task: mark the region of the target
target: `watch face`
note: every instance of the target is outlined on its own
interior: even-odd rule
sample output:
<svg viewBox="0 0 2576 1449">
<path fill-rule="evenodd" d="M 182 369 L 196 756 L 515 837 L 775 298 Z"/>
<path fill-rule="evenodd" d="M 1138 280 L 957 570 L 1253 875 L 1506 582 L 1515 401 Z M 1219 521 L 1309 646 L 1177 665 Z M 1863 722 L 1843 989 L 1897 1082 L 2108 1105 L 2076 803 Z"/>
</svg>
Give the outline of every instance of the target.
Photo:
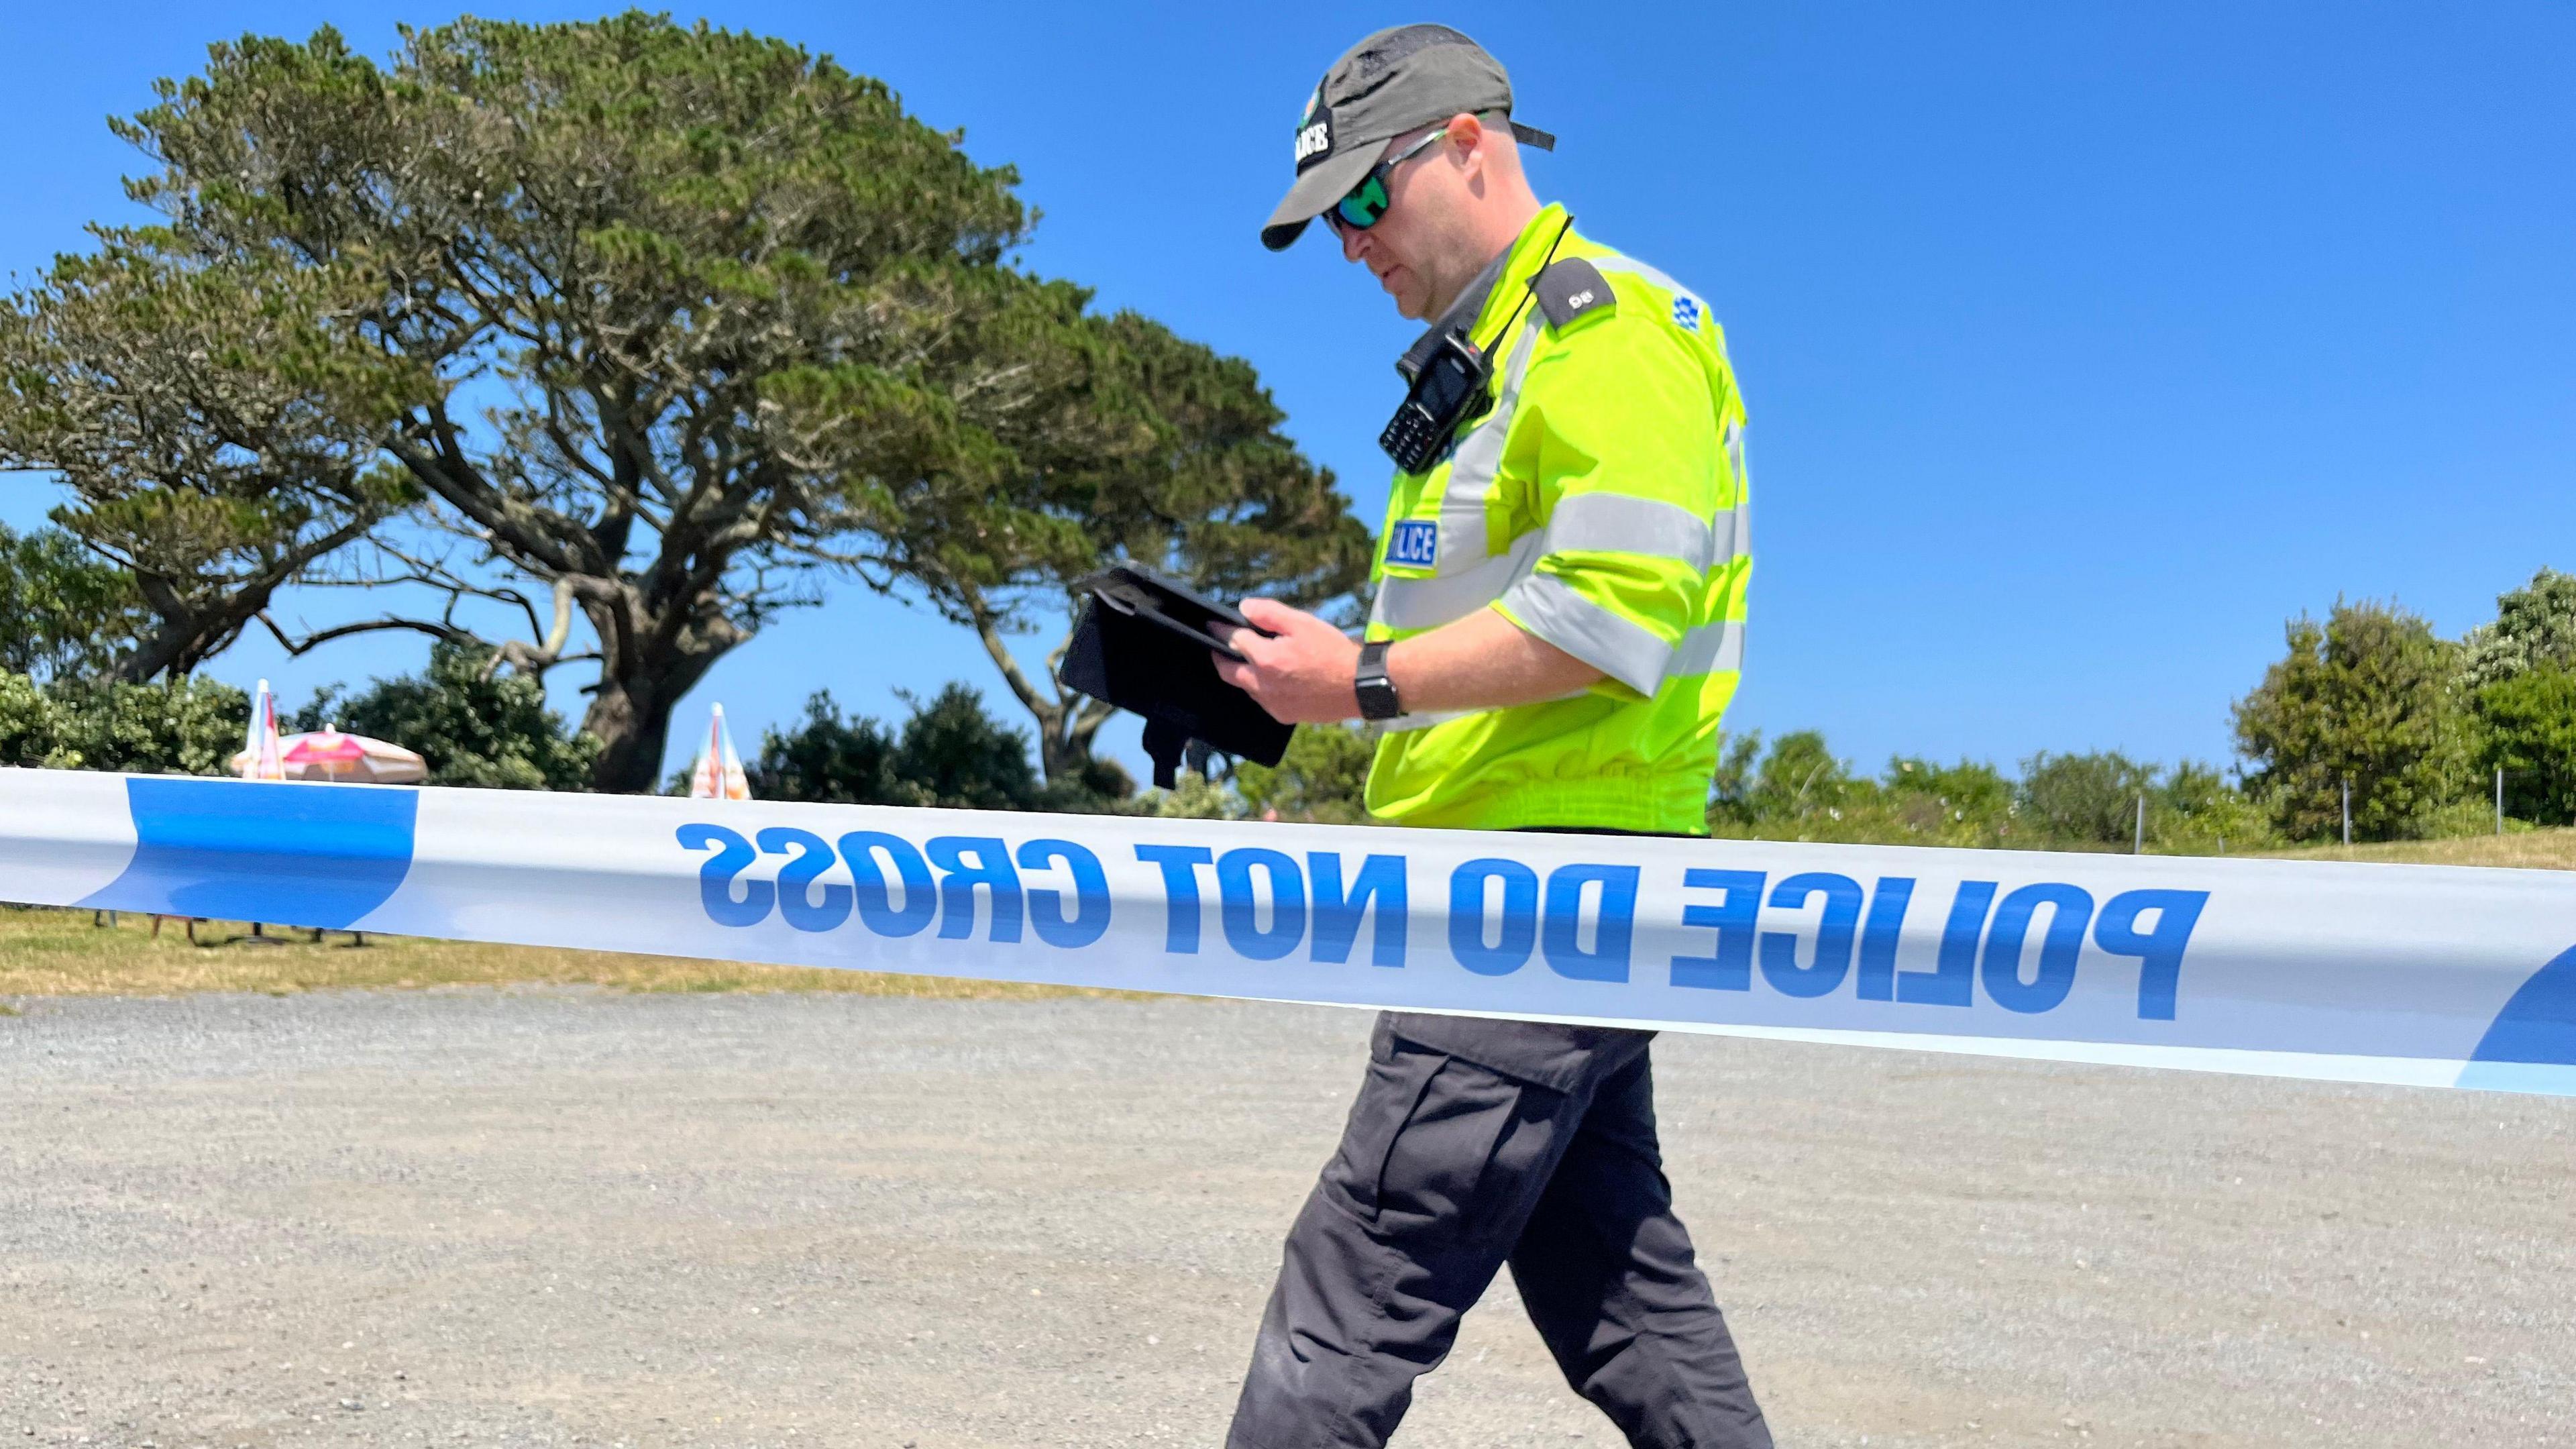
<svg viewBox="0 0 2576 1449">
<path fill-rule="evenodd" d="M 1355 687 L 1362 718 L 1374 721 L 1392 718 L 1403 712 L 1393 685 L 1382 673 L 1361 678 Z"/>
</svg>

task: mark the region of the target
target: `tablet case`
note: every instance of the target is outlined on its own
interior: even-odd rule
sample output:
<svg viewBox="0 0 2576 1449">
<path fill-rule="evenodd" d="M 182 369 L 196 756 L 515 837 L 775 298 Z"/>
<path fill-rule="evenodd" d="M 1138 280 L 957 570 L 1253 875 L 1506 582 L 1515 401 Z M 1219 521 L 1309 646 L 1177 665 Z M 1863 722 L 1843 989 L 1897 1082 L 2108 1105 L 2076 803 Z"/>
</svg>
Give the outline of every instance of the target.
<svg viewBox="0 0 2576 1449">
<path fill-rule="evenodd" d="M 1270 766 L 1280 762 L 1293 731 L 1216 673 L 1212 652 L 1242 658 L 1212 631 L 1220 625 L 1255 628 L 1239 611 L 1142 567 L 1122 562 L 1076 583 L 1086 602 L 1057 676 L 1065 687 L 1143 716 L 1145 748 L 1154 761 L 1154 784 L 1174 789 L 1180 761 L 1193 738 L 1222 753 Z"/>
</svg>

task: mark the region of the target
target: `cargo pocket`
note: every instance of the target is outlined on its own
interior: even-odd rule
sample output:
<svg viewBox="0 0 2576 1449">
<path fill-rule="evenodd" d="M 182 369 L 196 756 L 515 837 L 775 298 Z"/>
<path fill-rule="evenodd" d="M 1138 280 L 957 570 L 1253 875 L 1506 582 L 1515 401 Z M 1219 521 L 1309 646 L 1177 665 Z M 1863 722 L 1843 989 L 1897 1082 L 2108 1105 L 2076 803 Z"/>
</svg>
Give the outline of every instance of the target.
<svg viewBox="0 0 2576 1449">
<path fill-rule="evenodd" d="M 1439 1054 L 1425 1054 L 1435 1063 L 1412 1102 L 1411 1108 L 1379 1159 L 1370 1196 L 1380 1228 L 1391 1235 L 1426 1231 L 1453 1245 L 1473 1240 L 1493 1204 L 1484 1201 L 1498 1145 L 1520 1113 L 1523 1084 Z"/>
<path fill-rule="evenodd" d="M 1400 1045 L 1382 1033 L 1373 1045 L 1368 1073 L 1354 1101 L 1337 1151 L 1324 1174 L 1325 1185 L 1336 1191 L 1363 1222 L 1376 1218 L 1384 1164 L 1398 1136 L 1414 1113 L 1427 1085 L 1446 1059 L 1440 1054 Z"/>
</svg>

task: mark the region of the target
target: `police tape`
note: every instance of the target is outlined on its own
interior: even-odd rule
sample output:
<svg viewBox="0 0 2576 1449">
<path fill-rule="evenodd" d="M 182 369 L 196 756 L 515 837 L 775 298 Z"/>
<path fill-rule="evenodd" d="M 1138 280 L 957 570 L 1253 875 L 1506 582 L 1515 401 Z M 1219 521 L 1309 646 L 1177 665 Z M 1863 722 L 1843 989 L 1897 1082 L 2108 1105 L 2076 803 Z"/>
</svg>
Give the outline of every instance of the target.
<svg viewBox="0 0 2576 1449">
<path fill-rule="evenodd" d="M 2543 871 L 1346 827 L 243 781 L 0 770 L 0 899 L 433 937 L 1147 991 L 1531 1018 L 2021 1057 L 2382 1083 L 2576 1094 L 2576 875 Z"/>
</svg>

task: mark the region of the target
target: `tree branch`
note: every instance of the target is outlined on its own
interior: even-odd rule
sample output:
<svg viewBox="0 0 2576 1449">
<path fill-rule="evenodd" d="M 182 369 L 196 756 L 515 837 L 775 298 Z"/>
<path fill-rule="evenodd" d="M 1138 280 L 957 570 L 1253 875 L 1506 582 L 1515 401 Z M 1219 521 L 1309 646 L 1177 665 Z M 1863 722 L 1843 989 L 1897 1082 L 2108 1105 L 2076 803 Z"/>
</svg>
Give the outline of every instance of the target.
<svg viewBox="0 0 2576 1449">
<path fill-rule="evenodd" d="M 312 633 L 299 640 L 290 639 L 265 609 L 256 616 L 290 657 L 298 657 L 329 642 L 370 632 L 399 631 L 419 632 L 450 642 L 468 642 L 476 638 L 471 631 L 447 623 L 389 617 L 337 626 Z"/>
</svg>

